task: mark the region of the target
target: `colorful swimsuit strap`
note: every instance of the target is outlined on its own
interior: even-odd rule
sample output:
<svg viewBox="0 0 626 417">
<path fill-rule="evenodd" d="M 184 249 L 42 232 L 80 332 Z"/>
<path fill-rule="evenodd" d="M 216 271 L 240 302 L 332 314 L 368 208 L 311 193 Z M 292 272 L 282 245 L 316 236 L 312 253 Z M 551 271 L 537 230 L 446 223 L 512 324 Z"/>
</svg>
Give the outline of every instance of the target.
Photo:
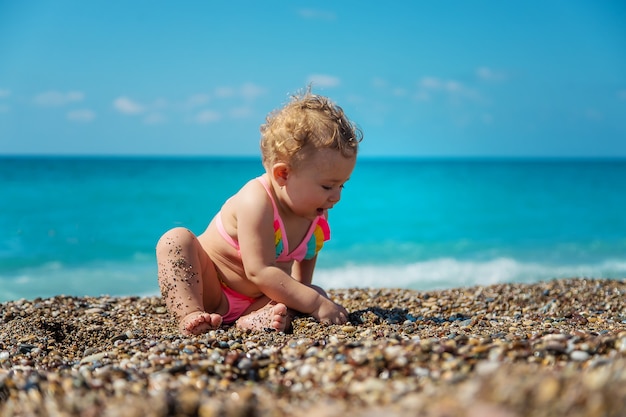
<svg viewBox="0 0 626 417">
<path fill-rule="evenodd" d="M 288 253 L 288 245 L 285 233 L 284 232 L 285 229 L 282 220 L 279 215 L 277 206 L 275 202 L 267 181 L 263 176 L 256 177 L 266 190 L 273 207 L 274 226 L 275 236 L 275 242 L 277 249 L 276 258 L 283 256 Z M 220 235 L 224 238 L 226 242 L 234 248 L 239 251 L 240 247 L 237 241 L 228 234 L 225 229 L 220 212 L 215 219 L 216 227 Z"/>
<path fill-rule="evenodd" d="M 289 248 L 284 225 L 282 219 L 279 214 L 278 209 L 271 190 L 267 179 L 263 176 L 256 177 L 265 189 L 269 197 L 272 204 L 273 208 L 274 225 L 275 235 L 279 235 L 281 239 L 282 247 L 280 251 L 277 250 L 277 257 L 281 256 L 289 253 Z M 276 241 L 276 245 L 278 246 L 280 242 Z"/>
<path fill-rule="evenodd" d="M 277 261 L 284 262 L 295 260 L 299 261 L 313 258 L 323 245 L 324 241 L 329 240 L 330 236 L 330 230 L 326 218 L 322 215 L 318 216 L 311 224 L 305 236 L 300 244 L 291 252 L 289 252 L 289 247 L 284 224 L 280 216 L 269 185 L 266 178 L 262 176 L 257 178 L 264 187 L 272 203 L 274 210 L 274 224 L 276 252 Z"/>
<path fill-rule="evenodd" d="M 310 227 L 301 243 L 290 254 L 284 225 L 279 213 L 267 180 L 262 176 L 257 178 L 265 189 L 273 206 L 275 243 L 276 251 L 276 260 L 280 262 L 287 262 L 293 260 L 300 261 L 304 259 L 312 259 L 322 247 L 325 241 L 330 240 L 330 230 L 325 216 L 319 216 L 312 222 Z M 221 216 L 221 211 L 215 217 L 216 228 L 225 241 L 239 252 L 240 248 L 238 242 L 226 232 Z"/>
<path fill-rule="evenodd" d="M 262 175 L 256 178 L 262 184 L 266 191 L 269 197 L 273 207 L 274 225 L 275 232 L 278 230 L 285 231 L 284 225 L 280 217 L 277 206 L 275 202 L 267 181 Z M 238 242 L 231 237 L 226 231 L 221 217 L 221 212 L 215 217 L 216 227 L 219 234 L 234 248 L 238 250 L 240 249 Z M 286 238 L 283 241 L 284 248 L 288 249 Z"/>
</svg>

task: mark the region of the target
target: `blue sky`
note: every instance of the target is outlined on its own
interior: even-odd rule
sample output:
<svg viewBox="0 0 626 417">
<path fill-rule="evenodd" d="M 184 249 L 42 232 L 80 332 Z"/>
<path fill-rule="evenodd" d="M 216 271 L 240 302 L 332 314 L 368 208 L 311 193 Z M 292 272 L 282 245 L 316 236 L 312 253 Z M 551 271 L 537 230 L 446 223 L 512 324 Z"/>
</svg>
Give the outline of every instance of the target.
<svg viewBox="0 0 626 417">
<path fill-rule="evenodd" d="M 0 154 L 175 155 L 258 155 L 259 126 L 268 112 L 285 103 L 291 94 L 311 83 L 315 92 L 332 97 L 365 132 L 361 155 L 380 156 L 626 157 L 626 4 L 622 1 L 454 1 L 376 2 L 354 1 L 169 1 L 0 0 Z"/>
</svg>

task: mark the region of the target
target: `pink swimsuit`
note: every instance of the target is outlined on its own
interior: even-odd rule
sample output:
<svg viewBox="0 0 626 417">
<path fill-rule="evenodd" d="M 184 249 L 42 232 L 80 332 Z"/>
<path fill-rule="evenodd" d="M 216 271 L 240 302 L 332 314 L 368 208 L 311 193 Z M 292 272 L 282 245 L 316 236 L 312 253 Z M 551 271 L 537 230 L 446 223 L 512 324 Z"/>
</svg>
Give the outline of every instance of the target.
<svg viewBox="0 0 626 417">
<path fill-rule="evenodd" d="M 274 214 L 274 230 L 276 254 L 276 261 L 281 262 L 300 261 L 314 258 L 322 247 L 325 241 L 330 240 L 330 231 L 328 223 L 326 219 L 323 215 L 318 216 L 312 223 L 303 240 L 295 249 L 289 252 L 289 246 L 284 225 L 279 213 L 268 183 L 264 177 L 258 177 L 257 179 L 264 187 L 272 203 Z M 256 299 L 241 294 L 233 290 L 222 283 L 224 293 L 229 301 L 229 310 L 227 314 L 223 316 L 224 323 L 231 323 L 237 320 L 242 314 Z M 238 242 L 227 233 L 223 225 L 220 212 L 215 218 L 217 230 L 220 234 L 231 246 L 239 251 L 240 249 Z"/>
<path fill-rule="evenodd" d="M 222 286 L 222 290 L 228 301 L 229 305 L 227 313 L 222 316 L 223 322 L 227 324 L 235 322 L 245 311 L 252 303 L 258 299 L 256 298 L 248 297 L 228 287 L 225 283 L 221 282 Z"/>
</svg>

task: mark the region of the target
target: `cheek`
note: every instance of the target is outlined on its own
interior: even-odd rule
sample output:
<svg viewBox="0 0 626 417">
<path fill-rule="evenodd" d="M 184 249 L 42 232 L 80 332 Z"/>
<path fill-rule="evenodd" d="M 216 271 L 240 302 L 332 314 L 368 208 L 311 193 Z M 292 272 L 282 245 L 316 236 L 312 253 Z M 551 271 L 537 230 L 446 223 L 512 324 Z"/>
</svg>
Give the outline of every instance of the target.
<svg viewBox="0 0 626 417">
<path fill-rule="evenodd" d="M 304 191 L 300 193 L 300 201 L 305 204 L 310 205 L 319 205 L 319 203 L 326 200 L 324 193 L 313 190 L 307 190 L 309 191 Z"/>
<path fill-rule="evenodd" d="M 303 203 L 309 203 L 313 200 L 315 200 L 314 193 L 310 192 L 311 191 L 307 192 L 304 191 L 299 193 L 299 201 L 301 201 Z"/>
<path fill-rule="evenodd" d="M 292 193 L 291 194 L 291 198 L 293 203 L 303 205 L 301 204 L 306 204 L 310 202 L 314 193 L 310 190 L 309 190 L 302 188 L 298 188 Z"/>
</svg>

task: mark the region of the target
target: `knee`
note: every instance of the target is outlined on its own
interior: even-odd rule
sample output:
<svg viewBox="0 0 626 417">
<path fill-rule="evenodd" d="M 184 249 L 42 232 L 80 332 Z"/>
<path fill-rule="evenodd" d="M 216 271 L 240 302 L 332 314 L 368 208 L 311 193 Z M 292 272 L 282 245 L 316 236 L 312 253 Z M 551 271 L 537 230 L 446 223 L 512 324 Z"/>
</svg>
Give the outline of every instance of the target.
<svg viewBox="0 0 626 417">
<path fill-rule="evenodd" d="M 194 234 L 189 229 L 182 227 L 176 227 L 165 232 L 158 241 L 156 247 L 157 255 L 165 251 L 169 252 L 173 249 L 177 248 L 181 249 L 191 244 L 196 238 Z"/>
</svg>

